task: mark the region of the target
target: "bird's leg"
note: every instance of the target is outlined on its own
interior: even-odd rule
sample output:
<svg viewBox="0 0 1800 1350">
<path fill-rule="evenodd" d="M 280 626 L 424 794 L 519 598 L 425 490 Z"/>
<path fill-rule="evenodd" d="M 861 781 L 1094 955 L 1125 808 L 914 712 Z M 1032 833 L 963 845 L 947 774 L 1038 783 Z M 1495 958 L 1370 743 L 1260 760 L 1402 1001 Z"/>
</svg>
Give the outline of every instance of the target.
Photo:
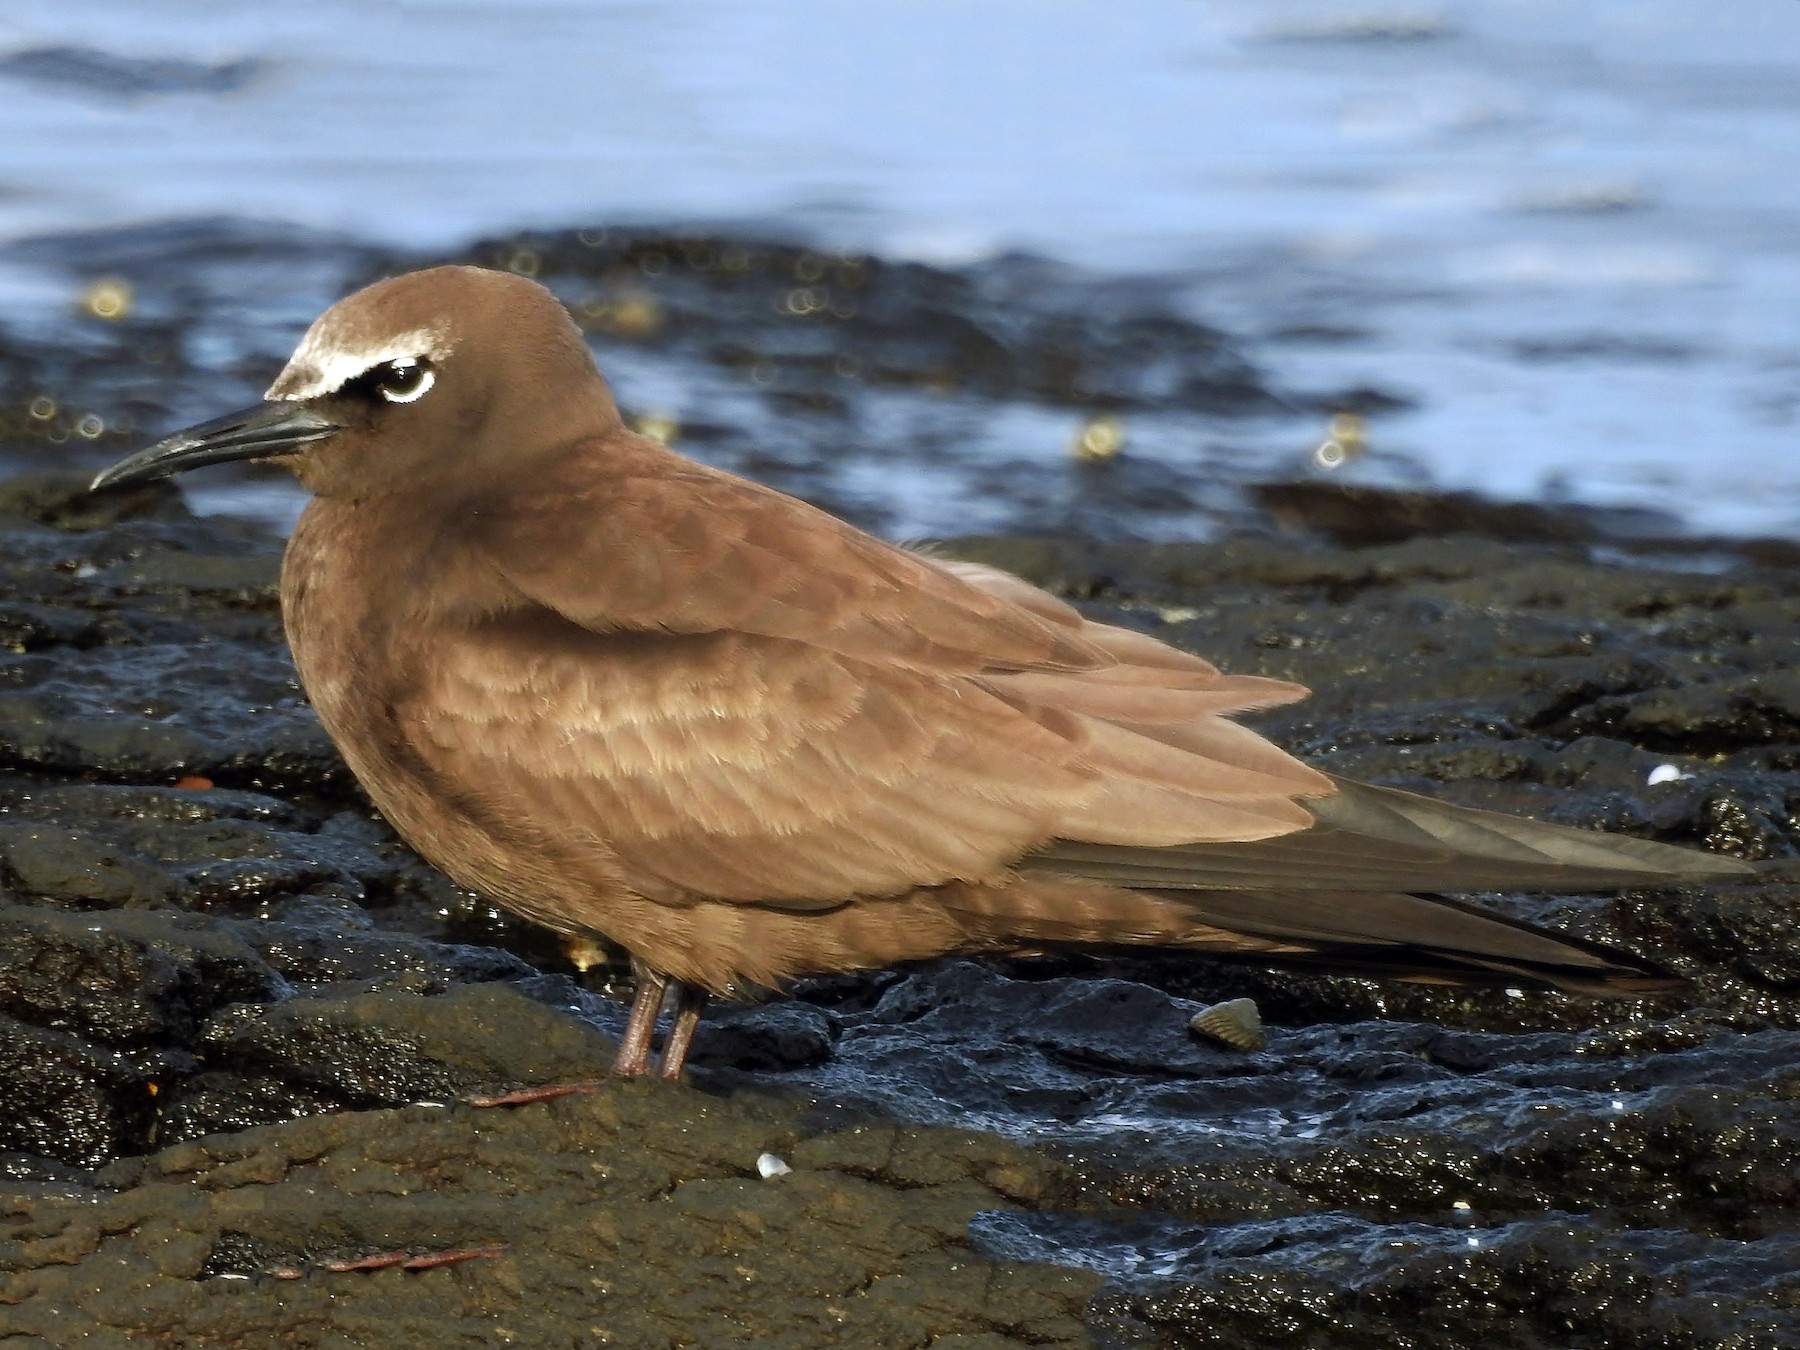
<svg viewBox="0 0 1800 1350">
<path fill-rule="evenodd" d="M 676 980 L 673 984 L 676 995 L 676 1010 L 670 1032 L 664 1046 L 658 1072 L 664 1079 L 679 1079 L 696 1029 L 708 997 L 706 992 Z"/>
<path fill-rule="evenodd" d="M 645 1076 L 651 1073 L 650 1056 L 655 1028 L 670 978 L 643 965 L 636 965 L 636 989 L 626 1028 L 611 1073 L 613 1077 L 630 1077 Z"/>
<path fill-rule="evenodd" d="M 706 996 L 645 966 L 637 965 L 634 998 L 610 1078 L 651 1076 L 651 1052 L 656 1024 L 666 995 L 672 992 L 677 996 L 677 1010 L 660 1071 L 664 1077 L 678 1077 Z M 465 1098 L 470 1104 L 481 1107 L 522 1104 L 601 1090 L 605 1080 L 529 1087 L 498 1094 L 481 1094 Z"/>
</svg>

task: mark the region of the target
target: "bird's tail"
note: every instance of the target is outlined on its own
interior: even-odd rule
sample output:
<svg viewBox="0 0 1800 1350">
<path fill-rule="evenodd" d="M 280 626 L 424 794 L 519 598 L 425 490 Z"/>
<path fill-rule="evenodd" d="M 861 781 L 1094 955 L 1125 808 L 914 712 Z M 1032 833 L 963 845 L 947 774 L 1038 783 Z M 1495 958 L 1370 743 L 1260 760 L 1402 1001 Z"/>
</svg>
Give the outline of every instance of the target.
<svg viewBox="0 0 1800 1350">
<path fill-rule="evenodd" d="M 1341 891 L 1403 890 L 1434 893 L 1515 890 L 1580 892 L 1758 875 L 1754 866 L 1739 859 L 1644 840 L 1463 807 L 1406 792 L 1334 779 L 1335 793 L 1303 801 L 1316 823 L 1311 828 L 1249 841 L 1139 848 L 1062 839 L 1023 860 L 1022 870 L 1097 881 L 1113 886 L 1159 891 L 1283 889 Z"/>
<path fill-rule="evenodd" d="M 1343 890 L 1147 891 L 1031 876 L 1008 885 L 945 887 L 939 897 L 971 936 L 971 948 L 1025 954 L 1059 950 L 1152 947 L 1194 950 L 1257 961 L 1427 983 L 1546 987 L 1592 994 L 1637 994 L 1682 987 L 1685 982 L 1629 955 L 1438 895 Z"/>
<path fill-rule="evenodd" d="M 1336 792 L 1303 802 L 1315 825 L 1271 838 L 1152 847 L 1060 840 L 1023 860 L 1014 886 L 970 890 L 973 908 L 999 907 L 992 916 L 972 913 L 965 922 L 984 935 L 1009 933 L 1042 946 L 1172 946 L 1242 955 L 1252 959 L 1423 981 L 1533 984 L 1592 993 L 1633 993 L 1675 987 L 1683 983 L 1629 956 L 1443 896 L 1443 892 L 1518 890 L 1585 891 L 1758 876 L 1756 868 L 1738 859 L 1463 807 L 1391 789 L 1332 779 Z"/>
</svg>

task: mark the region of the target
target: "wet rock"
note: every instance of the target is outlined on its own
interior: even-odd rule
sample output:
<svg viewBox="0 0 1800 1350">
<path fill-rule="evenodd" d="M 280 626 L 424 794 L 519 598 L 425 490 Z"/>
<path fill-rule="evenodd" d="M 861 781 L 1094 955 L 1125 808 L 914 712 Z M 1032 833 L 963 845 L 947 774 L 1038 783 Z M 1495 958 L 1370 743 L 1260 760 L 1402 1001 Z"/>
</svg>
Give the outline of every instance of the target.
<svg viewBox="0 0 1800 1350">
<path fill-rule="evenodd" d="M 810 1122 L 903 1118 L 983 1128 L 1061 1148 L 1068 1181 L 1017 1249 L 982 1236 L 993 1253 L 1088 1267 L 1115 1280 L 1092 1314 L 1107 1335 L 1256 1341 L 1270 1326 L 1331 1327 L 1376 1342 L 1412 1298 L 1444 1301 L 1443 1345 L 1501 1315 L 1550 1339 L 1558 1316 L 1591 1338 L 1628 1336 L 1638 1314 L 1761 1335 L 1800 1145 L 1792 1070 L 1800 1011 L 1791 887 L 1768 885 L 1503 900 L 1515 912 L 1636 951 L 1694 979 L 1697 993 L 1637 1001 L 1396 986 L 1176 956 L 928 967 L 806 982 L 799 1002 L 719 1009 L 702 1024 L 695 1081 L 716 1094 L 777 1088 L 810 1102 Z M 366 1120 L 374 1109 L 599 1073 L 623 1012 L 577 985 L 555 942 L 505 921 L 425 868 L 369 812 L 320 737 L 300 770 L 268 771 L 272 725 L 301 745 L 318 734 L 286 666 L 265 584 L 275 547 L 238 526 L 143 515 L 88 529 L 28 522 L 0 535 L 0 557 L 34 626 L 3 668 L 15 694 L 60 689 L 88 719 L 37 714 L 58 755 L 18 753 L 0 786 L 4 951 L 0 983 L 10 1173 L 55 1189 L 75 1164 L 133 1184 L 133 1160 L 171 1142 L 246 1137 L 296 1119 Z M 1572 551 L 1457 538 L 1347 551 L 1246 539 L 1183 548 L 973 540 L 958 549 L 1026 572 L 1103 613 L 1189 643 L 1233 668 L 1313 681 L 1319 696 L 1263 722 L 1327 766 L 1484 805 L 1780 859 L 1795 855 L 1800 753 L 1773 712 L 1796 664 L 1796 582 L 1755 566 L 1710 576 L 1598 567 Z M 170 1269 L 263 1289 L 275 1267 L 312 1279 L 470 1280 L 502 1258 L 360 1276 L 317 1264 L 496 1241 L 464 1227 L 359 1229 L 336 1217 L 300 1244 L 233 1222 L 201 1241 L 160 1210 Z M 1184 1029 L 1201 1005 L 1253 997 L 1275 1030 L 1270 1050 L 1249 1053 L 1198 1043 Z M 805 1143 L 786 1137 L 747 1145 L 742 1176 L 770 1192 L 809 1175 Z M 916 1152 L 842 1164 L 871 1186 L 942 1185 L 945 1160 Z M 971 1338 L 1034 1336 L 1028 1320 L 1073 1307 L 1045 1294 L 1002 1325 L 935 1310 Z M 1666 1283 L 1665 1239 L 1720 1272 L 1710 1305 Z M 1569 1215 L 1593 1257 L 1574 1263 L 1546 1210 Z M 720 1192 L 692 1190 L 695 1233 L 710 1233 Z M 796 1169 L 774 1186 L 753 1173 L 764 1150 Z M 1675 740 L 1688 777 L 1651 783 Z M 388 1162 L 360 1174 L 391 1188 L 413 1163 Z M 545 1222 L 587 1232 L 576 1212 L 539 1206 Z M 834 1251 L 827 1283 L 868 1274 Z M 101 1295 L 82 1293 L 84 1316 L 114 1317 Z M 185 1292 L 169 1317 L 212 1317 Z M 1630 1304 L 1606 1294 L 1613 1278 L 1635 1281 Z M 468 1206 L 470 1172 L 444 1182 Z M 218 785 L 174 787 L 197 772 Z"/>
<path fill-rule="evenodd" d="M 153 1107 L 152 1076 L 144 1067 L 75 1035 L 28 1024 L 0 1013 L 0 1151 L 17 1151 L 79 1166 L 96 1166 L 119 1154 L 142 1146 Z"/>
<path fill-rule="evenodd" d="M 804 1069 L 825 1063 L 832 1053 L 835 1028 L 833 1020 L 821 1010 L 799 1004 L 778 1004 L 744 1011 L 714 1025 L 702 1024 L 691 1060 L 696 1066 L 728 1066 L 737 1070 L 760 1071 Z"/>
<path fill-rule="evenodd" d="M 1152 1276 L 1133 1290 L 1111 1289 L 1097 1299 L 1093 1319 L 1110 1344 L 1217 1347 L 1322 1341 L 1351 1350 L 1375 1350 L 1400 1343 L 1431 1350 L 1456 1350 L 1474 1343 L 1528 1350 L 1575 1345 L 1653 1345 L 1681 1350 L 1728 1345 L 1773 1349 L 1793 1342 L 1791 1265 L 1798 1252 L 1792 1235 L 1755 1244 L 1753 1250 L 1666 1233 L 1647 1233 L 1625 1246 L 1591 1225 L 1551 1218 L 1465 1235 L 1428 1230 L 1396 1231 L 1341 1224 L 1336 1231 L 1294 1233 L 1292 1225 L 1267 1226 L 1261 1252 L 1209 1244 L 1217 1259 L 1194 1263 L 1178 1278 Z M 1751 1286 L 1721 1290 L 1709 1276 L 1718 1258 L 1756 1270 Z"/>
<path fill-rule="evenodd" d="M 795 1108 L 746 1099 L 722 1103 L 674 1085 L 642 1083 L 516 1110 L 424 1107 L 320 1116 L 179 1145 L 103 1172 L 88 1189 L 55 1183 L 13 1190 L 0 1223 L 0 1331 L 53 1344 L 129 1345 L 164 1340 L 394 1345 L 435 1343 L 448 1325 L 493 1342 L 648 1345 L 749 1343 L 775 1347 L 954 1345 L 1084 1345 L 1083 1308 L 1098 1279 L 1087 1273 L 987 1259 L 969 1249 L 968 1223 L 980 1211 L 1045 1203 L 1062 1183 L 1058 1168 L 1001 1141 L 952 1132 L 873 1126 L 813 1135 Z M 789 1160 L 793 1171 L 772 1185 L 757 1173 L 757 1157 L 771 1151 Z M 404 1268 L 398 1258 L 440 1259 L 459 1250 L 475 1253 L 464 1263 Z M 385 1274 L 352 1268 L 387 1257 Z"/>
<path fill-rule="evenodd" d="M 97 918 L 0 905 L 0 1010 L 42 1027 L 73 1032 L 112 1048 L 183 1045 L 210 1010 L 233 1001 L 271 999 L 280 992 L 280 982 L 252 949 L 227 930 L 182 915 L 114 913 Z"/>
<path fill-rule="evenodd" d="M 1718 559 L 1748 558 L 1770 565 L 1790 567 L 1800 562 L 1800 545 L 1776 537 L 1747 540 L 1683 536 L 1674 516 L 1649 510 L 1501 501 L 1468 492 L 1436 492 L 1306 480 L 1291 480 L 1251 484 L 1250 494 L 1284 529 L 1316 534 L 1343 545 L 1357 547 L 1455 535 L 1490 538 L 1511 542 L 1528 541 L 1594 544 L 1626 554 L 1697 561 L 1704 566 Z"/>
<path fill-rule="evenodd" d="M 1316 531 L 1339 543 L 1352 546 L 1392 543 L 1418 537 L 1470 534 L 1512 540 L 1584 542 L 1599 538 L 1604 532 L 1590 513 L 1524 503 L 1496 502 L 1468 493 L 1413 492 L 1324 482 L 1292 481 L 1256 485 L 1254 492 L 1259 502 L 1286 528 Z M 1662 521 L 1665 534 L 1670 522 Z"/>
<path fill-rule="evenodd" d="M 85 832 L 10 821 L 0 823 L 0 876 L 17 892 L 73 904 L 102 906 L 135 900 L 152 902 L 169 898 L 174 890 L 170 877 L 160 869 L 137 858 L 116 851 Z"/>
<path fill-rule="evenodd" d="M 1636 952 L 1692 979 L 1690 993 L 1605 1001 L 1524 991 L 1427 989 L 1173 955 L 931 966 L 802 982 L 796 1001 L 710 1011 L 692 1058 L 698 1093 L 649 1085 L 515 1111 L 467 1111 L 464 1093 L 595 1076 L 623 1022 L 621 1004 L 584 986 L 556 941 L 450 885 L 376 820 L 306 707 L 279 639 L 276 538 L 247 523 L 193 516 L 168 487 L 90 497 L 81 473 L 0 483 L 0 1190 L 0 1327 L 57 1344 L 294 1337 L 372 1344 L 435 1343 L 454 1319 L 531 1344 L 605 1332 L 618 1344 L 711 1343 L 737 1325 L 768 1345 L 1070 1343 L 1098 1276 L 1090 1327 L 1120 1343 L 1399 1345 L 1779 1345 L 1800 1306 L 1792 1252 L 1800 976 L 1792 880 L 1587 897 L 1489 897 L 1482 902 Z M 1231 527 L 1203 546 L 1007 536 L 951 545 L 1242 671 L 1310 682 L 1319 693 L 1258 723 L 1328 769 L 1497 808 L 1792 864 L 1800 850 L 1800 579 L 1792 549 L 1632 537 L 1652 522 L 1408 494 L 1264 496 L 1303 533 L 1283 538 L 1208 477 L 1156 453 L 1157 418 L 1292 406 L 1219 334 L 1144 289 L 1104 294 L 1085 278 L 1027 260 L 936 270 L 760 242 L 639 232 L 522 237 L 477 253 L 556 286 L 609 358 L 671 361 L 717 411 L 672 430 L 713 457 L 879 520 L 830 470 L 908 469 L 1017 503 L 1022 519 L 1148 532 L 1171 509 Z M 253 399 L 303 323 L 351 283 L 415 261 L 307 238 L 191 226 L 85 240 L 81 264 L 134 278 L 132 312 L 67 347 L 0 338 L 0 439 L 47 461 L 77 414 L 146 425 L 171 426 Z M 1049 437 L 1055 472 L 1011 448 L 966 470 L 969 426 L 1012 405 L 1066 410 Z M 1254 998 L 1272 1030 L 1261 1052 L 1198 1043 L 1184 1028 L 1201 1005 Z M 1100 413 L 1129 427 L 1128 451 L 1103 465 L 1062 462 L 1076 420 Z M 294 282 L 249 316 L 235 303 L 275 267 Z M 893 1127 L 893 1118 L 990 1130 L 976 1137 Z M 604 962 L 587 977 L 615 997 L 629 982 Z M 764 1181 L 765 1151 L 794 1170 Z"/>
<path fill-rule="evenodd" d="M 166 481 L 140 484 L 114 492 L 95 494 L 87 491 L 87 477 L 62 471 L 49 470 L 17 475 L 0 483 L 0 517 L 9 517 L 70 532 L 94 531 L 130 519 L 153 518 L 176 521 L 192 519 L 176 486 Z"/>
<path fill-rule="evenodd" d="M 428 1098 L 451 1099 L 478 1087 L 592 1079 L 604 1074 L 613 1046 L 582 1024 L 558 1015 L 502 984 L 471 984 L 433 991 L 426 981 L 423 989 L 387 988 L 369 993 L 302 995 L 277 1003 L 241 1003 L 219 1010 L 199 1033 L 199 1044 L 209 1068 L 236 1072 L 265 1092 L 267 1082 L 280 1081 L 333 1108 L 386 1106 Z M 196 1133 L 203 1122 L 190 1110 L 186 1129 Z"/>
<path fill-rule="evenodd" d="M 344 791 L 348 776 L 303 703 L 280 640 L 274 589 L 279 543 L 241 525 L 197 521 L 158 505 L 151 519 L 134 515 L 109 530 L 75 528 L 93 521 L 63 512 L 54 528 L 22 515 L 8 525 L 0 575 L 11 595 L 32 600 L 0 618 L 0 634 L 11 632 L 11 655 L 0 650 L 0 762 L 66 775 L 103 775 L 114 780 L 163 783 L 194 774 L 241 786 L 275 785 Z M 42 517 L 59 494 L 85 492 L 85 481 L 71 474 L 54 481 L 39 475 L 22 494 Z"/>
</svg>

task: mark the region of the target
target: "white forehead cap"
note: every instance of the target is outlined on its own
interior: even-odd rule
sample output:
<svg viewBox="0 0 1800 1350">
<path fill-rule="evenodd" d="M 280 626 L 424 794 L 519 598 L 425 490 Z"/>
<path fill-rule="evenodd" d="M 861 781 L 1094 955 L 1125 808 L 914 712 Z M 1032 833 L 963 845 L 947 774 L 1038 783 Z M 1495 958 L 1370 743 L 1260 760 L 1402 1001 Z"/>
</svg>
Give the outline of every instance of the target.
<svg viewBox="0 0 1800 1350">
<path fill-rule="evenodd" d="M 305 400 L 334 392 L 371 368 L 385 362 L 416 360 L 423 357 L 439 362 L 449 356 L 453 346 L 442 326 L 427 326 L 376 339 L 345 333 L 340 325 L 323 320 L 311 327 L 283 370 L 263 396 L 269 400 Z"/>
</svg>

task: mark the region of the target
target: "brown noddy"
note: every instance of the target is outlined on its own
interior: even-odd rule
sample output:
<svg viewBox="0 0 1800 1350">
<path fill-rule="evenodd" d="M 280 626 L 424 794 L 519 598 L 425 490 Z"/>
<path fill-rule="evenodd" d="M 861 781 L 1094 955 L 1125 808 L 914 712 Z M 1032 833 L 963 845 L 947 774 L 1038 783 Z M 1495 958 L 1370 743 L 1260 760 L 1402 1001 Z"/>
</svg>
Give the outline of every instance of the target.
<svg viewBox="0 0 1800 1350">
<path fill-rule="evenodd" d="M 1097 622 L 1013 575 L 936 559 L 884 542 L 787 495 L 689 460 L 626 428 L 576 326 L 546 288 L 507 273 L 443 266 L 376 283 L 335 304 L 313 324 L 259 406 L 167 438 L 98 475 L 97 490 L 231 459 L 281 457 L 312 494 L 284 555 L 282 612 L 301 680 L 324 725 L 382 813 L 417 851 L 462 884 L 566 935 L 600 934 L 633 954 L 640 982 L 614 1073 L 650 1073 L 656 1014 L 670 991 L 679 1007 L 659 1072 L 678 1074 L 705 996 L 945 954 L 1156 945 L 1437 982 L 1515 982 L 1592 992 L 1647 991 L 1673 982 L 1633 958 L 1440 897 L 1438 891 L 1613 888 L 1751 873 L 1738 859 L 1469 809 L 1322 774 L 1231 719 L 1305 696 L 1298 684 L 1234 675 L 1141 633 Z"/>
</svg>

